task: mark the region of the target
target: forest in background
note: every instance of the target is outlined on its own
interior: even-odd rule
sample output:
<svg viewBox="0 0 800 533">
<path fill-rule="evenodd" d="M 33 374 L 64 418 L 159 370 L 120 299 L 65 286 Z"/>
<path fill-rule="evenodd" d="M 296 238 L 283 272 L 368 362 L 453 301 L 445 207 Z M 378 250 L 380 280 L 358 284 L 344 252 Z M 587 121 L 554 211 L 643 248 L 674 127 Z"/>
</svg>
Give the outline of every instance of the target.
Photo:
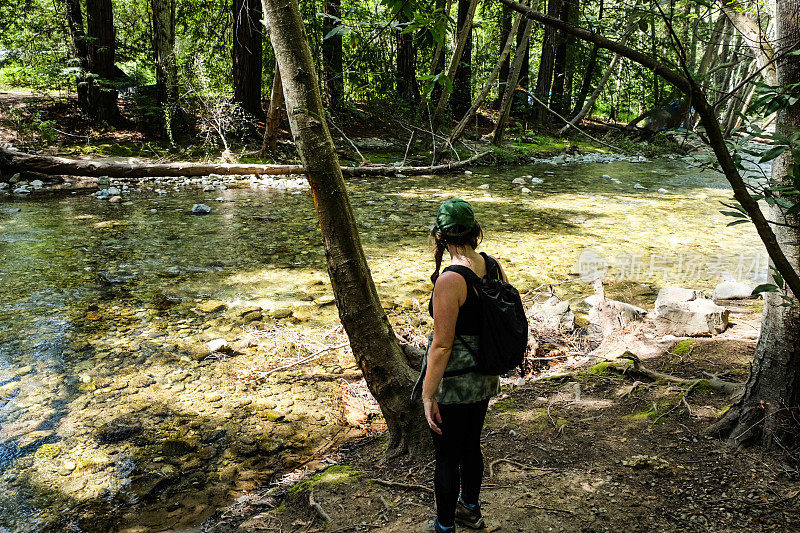
<svg viewBox="0 0 800 533">
<path fill-rule="evenodd" d="M 439 107 L 456 122 L 464 116 L 489 82 L 482 113 L 496 120 L 517 52 L 521 51 L 511 116 L 517 120 L 514 131 L 563 131 L 564 120 L 582 114 L 607 122 L 646 126 L 652 133 L 673 128 L 691 128 L 698 122 L 684 96 L 646 67 L 550 27 L 534 24 L 528 29 L 511 8 L 499 2 L 393 0 L 345 3 L 334 0 L 299 4 L 327 109 L 363 120 L 389 109 L 424 126 Z M 4 4 L 0 41 L 0 87 L 58 96 L 76 95 L 84 115 L 118 127 L 130 126 L 186 144 L 202 139 L 224 151 L 230 140 L 255 135 L 243 124 L 262 126 L 275 84 L 275 57 L 264 30 L 260 0 L 225 2 L 70 0 L 12 0 Z M 672 1 L 659 4 L 568 0 L 551 0 L 533 6 L 543 13 L 596 32 L 648 55 L 691 72 L 706 90 L 727 135 L 743 125 L 743 116 L 759 87 L 755 81 L 774 86 L 774 66 L 763 68 L 773 58 L 768 36 L 774 25 L 767 6 L 757 2 L 751 4 Z M 773 110 L 756 109 L 747 120 L 769 124 Z M 460 61 L 453 60 L 458 34 L 467 25 Z M 52 137 L 47 116 L 39 114 L 39 130 Z M 438 104 L 442 90 L 451 94 L 444 107 Z M 580 113 L 587 101 L 594 105 Z"/>
</svg>

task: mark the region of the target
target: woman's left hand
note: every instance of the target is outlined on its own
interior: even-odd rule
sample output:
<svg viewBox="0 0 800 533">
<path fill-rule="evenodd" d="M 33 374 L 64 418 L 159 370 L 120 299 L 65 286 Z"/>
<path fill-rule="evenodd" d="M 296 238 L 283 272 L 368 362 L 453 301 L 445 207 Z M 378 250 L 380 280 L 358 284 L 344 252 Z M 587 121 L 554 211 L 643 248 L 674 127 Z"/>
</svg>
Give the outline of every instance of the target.
<svg viewBox="0 0 800 533">
<path fill-rule="evenodd" d="M 442 432 L 438 424 L 442 423 L 441 417 L 439 411 L 438 404 L 434 398 L 427 399 L 423 398 L 424 413 L 430 429 L 441 436 Z"/>
</svg>

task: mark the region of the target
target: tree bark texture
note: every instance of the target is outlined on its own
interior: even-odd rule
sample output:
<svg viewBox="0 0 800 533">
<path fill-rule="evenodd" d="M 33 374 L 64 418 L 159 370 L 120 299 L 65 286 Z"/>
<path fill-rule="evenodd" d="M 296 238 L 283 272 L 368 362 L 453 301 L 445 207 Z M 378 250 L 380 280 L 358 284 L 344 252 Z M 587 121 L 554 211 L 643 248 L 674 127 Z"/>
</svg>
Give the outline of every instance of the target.
<svg viewBox="0 0 800 533">
<path fill-rule="evenodd" d="M 337 33 L 327 37 L 334 28 L 340 25 L 341 9 L 341 0 L 323 0 L 323 13 L 331 17 L 323 17 L 323 30 L 322 55 L 323 77 L 325 92 L 325 104 L 331 108 L 337 108 L 342 104 L 344 88 L 342 35 Z"/>
<path fill-rule="evenodd" d="M 176 4 L 175 0 L 151 0 L 153 36 L 153 45 L 156 69 L 156 88 L 157 100 L 164 112 L 164 123 L 170 134 L 176 117 L 178 106 L 177 66 L 175 51 L 175 20 Z"/>
<path fill-rule="evenodd" d="M 268 154 L 277 155 L 277 142 L 279 126 L 280 126 L 281 114 L 284 108 L 284 96 L 279 66 L 276 61 L 274 70 L 274 74 L 268 111 L 266 121 L 261 154 L 262 158 Z"/>
<path fill-rule="evenodd" d="M 764 310 L 761 333 L 750 374 L 743 397 L 709 430 L 728 438 L 729 442 L 738 445 L 759 441 L 767 446 L 797 453 L 800 431 L 800 339 L 800 308 L 781 306 L 783 301 L 777 293 L 764 293 Z M 785 47 L 794 46 L 797 51 L 797 43 L 800 38 L 800 0 L 777 0 L 776 5 L 776 52 L 781 53 L 788 51 Z M 785 216 L 777 204 L 770 207 L 770 219 L 793 225 L 794 227 L 774 226 L 777 239 L 794 268 L 800 270 L 800 215 Z M 794 54 L 780 59 L 776 66 L 777 83 L 782 86 L 800 83 L 800 59 Z M 779 112 L 776 128 L 779 133 L 790 135 L 800 127 L 800 105 L 796 104 Z M 772 163 L 772 177 L 776 182 L 788 185 L 792 181 L 786 170 L 792 162 L 791 151 L 786 151 Z"/>
<path fill-rule="evenodd" d="M 341 321 L 348 336 L 356 360 L 371 392 L 378 402 L 389 430 L 391 454 L 430 447 L 430 442 L 421 407 L 409 400 L 416 373 L 407 363 L 378 297 L 364 254 L 352 209 L 325 116 L 315 74 L 313 60 L 296 0 L 262 0 L 273 48 L 281 71 L 290 126 L 313 194 L 325 249 L 329 274 Z"/>
<path fill-rule="evenodd" d="M 534 95 L 541 101 L 549 104 L 553 73 L 555 53 L 556 28 L 549 25 L 545 27 L 540 57 L 540 62 Z M 541 105 L 536 105 L 534 110 L 533 117 L 534 121 L 540 124 L 548 123 L 550 120 L 549 112 Z M 561 0 L 548 0 L 548 6 L 547 15 L 553 17 L 557 17 L 560 11 Z"/>
<path fill-rule="evenodd" d="M 524 92 L 515 90 L 519 87 L 527 89 L 529 85 L 530 59 L 530 43 L 524 47 L 525 52 L 521 59 L 520 71 L 517 77 L 517 82 L 516 86 L 511 88 L 512 92 L 512 99 L 511 110 L 522 112 L 529 109 L 527 96 Z M 516 36 L 516 44 L 519 49 L 522 45 L 525 39 L 530 40 L 530 33 L 526 34 L 524 30 L 525 26 L 521 25 L 518 29 Z"/>
<path fill-rule="evenodd" d="M 263 38 L 261 20 L 261 7 L 260 0 L 233 0 L 233 48 L 232 55 L 233 99 L 243 110 L 256 117 L 263 117 L 264 113 L 261 106 L 262 88 L 262 66 Z"/>
<path fill-rule="evenodd" d="M 115 32 L 113 22 L 112 0 L 87 0 L 87 60 L 89 73 L 84 90 L 86 95 L 85 106 L 82 110 L 90 116 L 100 121 L 110 123 L 118 121 L 120 117 L 117 101 L 117 91 L 113 84 L 115 49 Z"/>
<path fill-rule="evenodd" d="M 399 97 L 411 106 L 415 105 L 419 102 L 420 96 L 419 88 L 416 77 L 416 52 L 414 44 L 414 37 L 412 33 L 407 33 L 397 30 L 395 34 L 397 49 L 397 58 L 396 63 L 397 79 L 396 86 Z M 410 21 L 408 14 L 404 9 L 398 15 L 398 21 L 404 27 Z"/>
</svg>

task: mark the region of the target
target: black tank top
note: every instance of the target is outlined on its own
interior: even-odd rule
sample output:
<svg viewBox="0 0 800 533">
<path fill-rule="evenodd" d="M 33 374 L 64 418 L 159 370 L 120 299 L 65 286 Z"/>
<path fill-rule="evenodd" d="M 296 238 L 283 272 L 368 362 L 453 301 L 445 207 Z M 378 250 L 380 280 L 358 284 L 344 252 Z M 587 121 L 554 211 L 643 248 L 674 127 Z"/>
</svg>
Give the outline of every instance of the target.
<svg viewBox="0 0 800 533">
<path fill-rule="evenodd" d="M 479 335 L 481 328 L 481 312 L 479 299 L 472 287 L 469 279 L 465 278 L 467 285 L 467 296 L 464 302 L 460 307 L 455 327 L 455 333 L 462 335 Z M 484 259 L 486 267 L 486 277 L 500 277 L 496 274 L 491 276 L 496 267 L 496 261 L 485 253 L 481 253 Z M 433 292 L 429 301 L 429 314 L 433 318 Z M 443 272 L 451 271 L 449 266 Z"/>
</svg>

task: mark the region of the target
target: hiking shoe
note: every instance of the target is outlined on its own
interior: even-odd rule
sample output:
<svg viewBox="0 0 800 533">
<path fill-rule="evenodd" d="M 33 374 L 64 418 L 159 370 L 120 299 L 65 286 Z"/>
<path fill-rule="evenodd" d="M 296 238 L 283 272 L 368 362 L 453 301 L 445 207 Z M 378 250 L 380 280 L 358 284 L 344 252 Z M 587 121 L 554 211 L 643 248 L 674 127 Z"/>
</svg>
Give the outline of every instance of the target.
<svg viewBox="0 0 800 533">
<path fill-rule="evenodd" d="M 438 517 L 427 521 L 423 526 L 422 531 L 424 533 L 455 533 L 455 526 L 445 527 L 441 526 L 438 522 Z"/>
<path fill-rule="evenodd" d="M 481 529 L 486 527 L 478 504 L 474 505 L 467 504 L 460 498 L 459 498 L 456 509 L 455 518 L 456 523 L 472 529 Z"/>
</svg>

